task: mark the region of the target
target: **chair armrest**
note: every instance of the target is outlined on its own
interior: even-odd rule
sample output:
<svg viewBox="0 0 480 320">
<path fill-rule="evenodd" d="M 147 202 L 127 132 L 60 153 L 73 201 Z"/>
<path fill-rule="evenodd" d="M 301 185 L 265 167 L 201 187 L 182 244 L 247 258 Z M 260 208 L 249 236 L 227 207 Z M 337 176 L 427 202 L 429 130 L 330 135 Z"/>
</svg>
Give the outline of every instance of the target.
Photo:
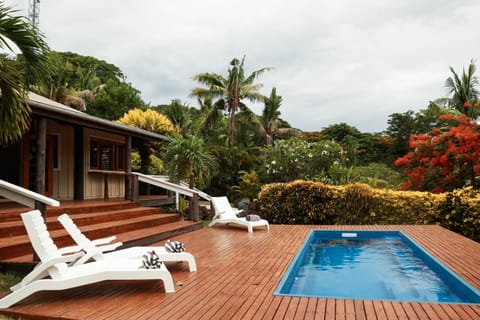
<svg viewBox="0 0 480 320">
<path fill-rule="evenodd" d="M 58 252 L 62 255 L 76 253 L 81 251 L 83 249 L 80 246 L 76 245 L 75 246 L 71 246 L 65 247 L 58 249 Z"/>
<path fill-rule="evenodd" d="M 49 267 L 55 264 L 61 263 L 65 263 L 74 262 L 86 254 L 82 251 L 81 252 L 77 252 L 69 255 L 65 255 L 58 257 L 52 259 L 45 262 L 43 262 L 39 265 L 41 265 Z"/>
<path fill-rule="evenodd" d="M 225 214 L 225 211 L 215 211 L 215 214 L 213 218 L 212 219 L 213 222 L 215 220 L 221 218 L 221 216 L 224 212 Z"/>
<path fill-rule="evenodd" d="M 117 243 L 107 244 L 109 245 L 98 246 L 97 248 L 102 252 L 112 251 L 116 249 L 122 245 L 124 244 L 121 242 L 115 242 Z"/>
<path fill-rule="evenodd" d="M 112 251 L 123 245 L 123 243 L 121 242 L 109 243 L 117 239 L 116 235 L 104 238 L 96 239 L 90 242 L 94 245 L 102 252 Z"/>
<path fill-rule="evenodd" d="M 116 240 L 116 236 L 112 236 L 108 237 L 97 239 L 90 241 L 96 246 L 106 244 L 112 242 L 114 240 Z"/>
</svg>

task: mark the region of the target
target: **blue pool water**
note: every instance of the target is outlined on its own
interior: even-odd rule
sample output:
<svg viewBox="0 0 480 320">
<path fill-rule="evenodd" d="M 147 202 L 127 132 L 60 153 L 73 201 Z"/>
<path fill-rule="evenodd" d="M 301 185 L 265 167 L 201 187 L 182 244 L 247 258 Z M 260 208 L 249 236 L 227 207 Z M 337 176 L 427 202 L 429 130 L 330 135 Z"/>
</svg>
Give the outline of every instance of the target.
<svg viewBox="0 0 480 320">
<path fill-rule="evenodd" d="M 480 303 L 480 292 L 468 284 L 401 232 L 397 231 L 312 231 L 294 260 L 285 273 L 274 294 L 287 296 L 340 298 L 428 302 L 461 303 Z"/>
</svg>

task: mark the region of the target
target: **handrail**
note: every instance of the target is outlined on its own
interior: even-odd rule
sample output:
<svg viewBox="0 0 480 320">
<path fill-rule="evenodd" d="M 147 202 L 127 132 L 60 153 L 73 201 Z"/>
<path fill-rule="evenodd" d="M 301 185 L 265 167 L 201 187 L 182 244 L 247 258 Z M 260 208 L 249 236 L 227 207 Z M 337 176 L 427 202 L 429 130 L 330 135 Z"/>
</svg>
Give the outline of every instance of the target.
<svg viewBox="0 0 480 320">
<path fill-rule="evenodd" d="M 136 172 L 132 172 L 132 174 L 138 176 L 138 180 L 142 182 L 157 186 L 174 192 L 178 192 L 178 193 L 189 197 L 193 197 L 196 194 L 198 194 L 198 192 L 189 188 L 170 182 L 169 182 L 157 177 L 143 174 Z"/>
<path fill-rule="evenodd" d="M 132 172 L 134 183 L 135 187 L 133 192 L 134 194 L 133 199 L 138 199 L 138 182 L 142 182 L 150 184 L 176 193 L 177 203 L 178 206 L 178 195 L 181 194 L 191 198 L 190 201 L 190 215 L 194 221 L 199 221 L 199 205 L 198 203 L 200 192 L 196 190 L 177 184 L 168 181 L 167 182 L 165 178 L 152 176 L 147 175 L 136 172 Z"/>
<path fill-rule="evenodd" d="M 211 200 L 211 196 L 204 192 L 194 187 L 195 188 L 190 188 L 187 184 L 181 181 L 180 182 L 179 184 L 175 184 L 169 181 L 168 180 L 169 177 L 168 176 L 156 175 L 152 175 L 151 177 L 155 178 L 167 183 L 176 185 L 180 187 L 186 188 L 195 192 L 199 195 L 199 197 L 209 201 Z"/>
<path fill-rule="evenodd" d="M 36 208 L 36 203 L 39 202 L 48 205 L 57 207 L 60 206 L 59 201 L 45 196 L 27 189 L 8 182 L 0 179 L 0 196 L 4 197 L 8 199 L 29 207 Z"/>
</svg>

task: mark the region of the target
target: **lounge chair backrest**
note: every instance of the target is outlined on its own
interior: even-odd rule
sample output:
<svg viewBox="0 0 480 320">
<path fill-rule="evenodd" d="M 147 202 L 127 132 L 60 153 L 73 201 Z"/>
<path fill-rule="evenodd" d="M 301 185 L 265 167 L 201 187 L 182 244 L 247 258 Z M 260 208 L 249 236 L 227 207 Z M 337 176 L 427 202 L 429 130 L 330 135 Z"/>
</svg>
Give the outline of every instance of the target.
<svg viewBox="0 0 480 320">
<path fill-rule="evenodd" d="M 226 196 L 223 196 L 219 197 L 212 197 L 211 200 L 215 210 L 215 213 L 221 215 L 222 219 L 231 218 L 236 218 L 237 216 L 233 210 Z"/>
<path fill-rule="evenodd" d="M 39 210 L 35 210 L 20 214 L 33 248 L 42 262 L 48 261 L 61 256 L 48 231 L 44 220 Z M 66 263 L 59 263 L 48 270 L 51 277 L 53 278 L 60 277 L 67 269 Z"/>
<path fill-rule="evenodd" d="M 79 246 L 87 252 L 94 252 L 98 251 L 96 246 L 84 235 L 78 227 L 68 215 L 64 213 L 57 218 L 73 239 Z"/>
</svg>

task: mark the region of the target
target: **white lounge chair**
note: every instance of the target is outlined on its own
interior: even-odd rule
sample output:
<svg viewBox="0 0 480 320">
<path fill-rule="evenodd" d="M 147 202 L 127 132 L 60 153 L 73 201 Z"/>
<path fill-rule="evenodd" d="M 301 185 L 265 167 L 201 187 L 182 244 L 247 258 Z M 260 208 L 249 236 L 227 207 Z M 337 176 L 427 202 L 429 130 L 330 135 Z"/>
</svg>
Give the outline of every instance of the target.
<svg viewBox="0 0 480 320">
<path fill-rule="evenodd" d="M 116 259 L 113 264 L 111 260 L 98 261 L 83 264 L 76 261 L 84 256 L 83 252 L 62 256 L 50 236 L 43 218 L 39 210 L 34 210 L 21 215 L 24 224 L 33 247 L 41 261 L 21 282 L 11 288 L 12 292 L 0 300 L 0 308 L 7 308 L 36 292 L 49 290 L 62 290 L 107 280 L 162 280 L 167 293 L 175 292 L 172 276 L 163 264 L 159 269 L 143 269 L 142 259 Z"/>
<path fill-rule="evenodd" d="M 91 240 L 85 236 L 71 218 L 66 214 L 62 214 L 57 219 L 63 226 L 80 248 L 86 252 L 84 259 L 89 260 L 91 257 L 97 261 L 101 261 L 107 259 L 141 259 L 146 252 L 154 250 L 161 262 L 169 262 L 188 261 L 190 273 L 197 271 L 196 262 L 194 256 L 187 252 L 169 252 L 163 247 L 158 246 L 152 247 L 139 246 L 116 250 L 115 249 L 123 244 L 120 242 L 106 245 L 108 243 L 116 239 L 116 236 L 95 240 Z"/>
<path fill-rule="evenodd" d="M 249 232 L 253 232 L 253 227 L 265 226 L 269 231 L 269 224 L 267 220 L 263 219 L 256 221 L 247 221 L 245 217 L 238 217 L 238 214 L 244 210 L 239 210 L 231 206 L 229 202 L 227 197 L 223 196 L 221 197 L 211 197 L 211 202 L 213 205 L 215 211 L 215 215 L 209 225 L 211 227 L 216 224 L 236 224 L 240 225 L 247 226 Z"/>
</svg>

